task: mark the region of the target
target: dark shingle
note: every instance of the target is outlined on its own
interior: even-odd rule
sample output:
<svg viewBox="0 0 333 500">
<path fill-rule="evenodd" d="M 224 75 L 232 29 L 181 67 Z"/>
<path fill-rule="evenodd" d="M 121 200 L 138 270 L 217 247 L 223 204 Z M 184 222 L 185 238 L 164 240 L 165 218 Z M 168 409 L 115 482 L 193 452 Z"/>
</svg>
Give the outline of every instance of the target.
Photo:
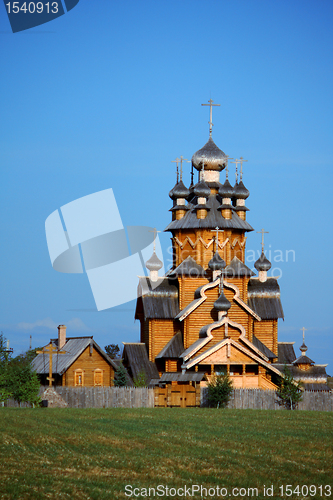
<svg viewBox="0 0 333 500">
<path fill-rule="evenodd" d="M 172 338 L 160 352 L 156 357 L 156 359 L 159 358 L 179 358 L 179 356 L 183 353 L 184 349 L 183 341 L 181 332 L 180 331 L 176 334 Z"/>
</svg>

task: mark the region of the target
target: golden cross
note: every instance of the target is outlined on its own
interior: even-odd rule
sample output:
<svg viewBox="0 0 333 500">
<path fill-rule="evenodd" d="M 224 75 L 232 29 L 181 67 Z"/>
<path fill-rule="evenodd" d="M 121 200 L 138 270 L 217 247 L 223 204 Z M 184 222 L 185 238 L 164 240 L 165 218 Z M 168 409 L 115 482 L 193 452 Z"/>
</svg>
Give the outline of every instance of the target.
<svg viewBox="0 0 333 500">
<path fill-rule="evenodd" d="M 213 100 L 211 98 L 208 102 L 208 104 L 200 104 L 203 106 L 210 106 L 210 121 L 208 122 L 210 127 L 210 134 L 209 132 L 210 138 L 212 135 L 212 125 L 213 127 L 212 118 L 212 107 L 215 106 L 220 106 L 220 104 L 213 104 Z"/>
<path fill-rule="evenodd" d="M 174 160 L 170 162 L 173 162 L 177 164 L 177 171 L 176 169 L 177 175 L 177 184 L 179 180 L 179 165 L 178 165 L 181 160 L 180 161 L 180 157 L 179 159 L 178 157 Z"/>
<path fill-rule="evenodd" d="M 308 330 L 304 327 L 301 328 L 301 329 L 303 332 L 303 344 L 304 342 L 305 331 L 306 331 Z"/>
<path fill-rule="evenodd" d="M 152 232 L 154 233 L 154 253 L 155 251 L 156 247 L 155 240 L 158 232 L 159 233 L 162 231 L 159 231 L 155 228 L 154 227 L 153 231 L 149 230 L 149 232 Z"/>
<path fill-rule="evenodd" d="M 57 349 L 57 347 L 52 344 L 52 342 L 50 342 L 50 343 L 47 347 L 43 347 L 43 350 L 41 351 L 36 351 L 37 354 L 42 354 L 49 353 L 49 377 L 47 377 L 47 379 L 49 382 L 49 386 L 52 386 L 52 381 L 54 381 L 54 379 L 52 377 L 52 354 L 56 352 L 59 354 L 66 353 L 66 351 L 61 351 Z M 47 348 L 48 346 L 48 350 Z"/>
<path fill-rule="evenodd" d="M 270 233 L 263 230 L 265 229 L 260 230 L 262 231 L 257 231 L 257 233 L 261 233 L 262 235 L 262 244 L 261 242 L 262 249 L 262 253 L 264 250 L 264 234 L 268 234 Z"/>
<path fill-rule="evenodd" d="M 240 179 L 242 182 L 243 173 L 243 169 L 242 171 L 243 166 L 243 162 L 247 162 L 249 160 L 244 160 L 243 157 L 240 157 L 240 161 L 241 165 L 240 170 Z"/>
</svg>

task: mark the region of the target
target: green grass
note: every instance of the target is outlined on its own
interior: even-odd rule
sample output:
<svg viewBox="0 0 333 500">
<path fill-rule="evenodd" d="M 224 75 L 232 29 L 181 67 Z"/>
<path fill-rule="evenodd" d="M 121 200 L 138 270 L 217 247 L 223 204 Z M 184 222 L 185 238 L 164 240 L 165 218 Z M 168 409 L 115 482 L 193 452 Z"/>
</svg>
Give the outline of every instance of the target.
<svg viewBox="0 0 333 500">
<path fill-rule="evenodd" d="M 128 484 L 137 487 L 153 487 L 161 484 L 176 488 L 193 484 L 215 487 L 259 488 L 259 495 L 252 498 L 269 498 L 263 496 L 263 486 L 275 485 L 274 498 L 305 498 L 304 496 L 280 497 L 278 490 L 279 485 L 320 485 L 332 484 L 333 472 L 333 453 L 332 449 L 333 415 L 327 412 L 187 409 L 39 409 L 0 408 L 0 499 L 76 499 L 109 500 L 126 498 L 124 488 Z M 197 495 L 191 498 L 200 499 L 213 497 Z M 316 494 L 313 498 L 330 498 Z"/>
</svg>

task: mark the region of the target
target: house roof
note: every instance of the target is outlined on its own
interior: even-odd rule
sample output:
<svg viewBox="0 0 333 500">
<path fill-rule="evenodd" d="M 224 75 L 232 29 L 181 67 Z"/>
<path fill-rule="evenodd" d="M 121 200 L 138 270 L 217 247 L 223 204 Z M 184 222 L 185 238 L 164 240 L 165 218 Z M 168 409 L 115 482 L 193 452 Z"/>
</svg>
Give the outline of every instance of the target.
<svg viewBox="0 0 333 500">
<path fill-rule="evenodd" d="M 218 227 L 221 229 L 237 229 L 241 231 L 253 231 L 252 226 L 247 221 L 243 221 L 236 213 L 233 209 L 232 212 L 232 219 L 224 219 L 219 208 L 223 199 L 219 195 L 211 194 L 208 199 L 205 208 L 209 209 L 207 216 L 203 219 L 198 219 L 194 207 L 197 203 L 197 196 L 190 200 L 192 205 L 187 205 L 190 209 L 182 219 L 171 221 L 164 231 L 173 231 L 179 229 L 186 229 L 201 228 L 214 229 Z"/>
<path fill-rule="evenodd" d="M 141 295 L 143 312 L 145 319 L 149 318 L 152 319 L 174 319 L 179 312 L 178 295 L 178 289 L 176 285 L 177 281 L 166 278 L 159 278 L 157 282 L 153 282 L 153 287 L 150 279 L 146 277 L 139 278 L 138 294 L 140 298 Z M 135 315 L 135 319 L 139 319 L 139 301 L 138 301 Z"/>
<path fill-rule="evenodd" d="M 264 320 L 284 318 L 283 310 L 280 298 L 280 288 L 276 278 L 268 278 L 265 282 L 261 282 L 258 278 L 251 278 L 248 283 L 248 305 Z"/>
<path fill-rule="evenodd" d="M 181 332 L 177 332 L 160 352 L 156 357 L 156 359 L 161 358 L 179 358 L 179 356 L 183 353 L 184 349 L 183 341 Z"/>
<path fill-rule="evenodd" d="M 146 375 L 147 385 L 150 383 L 151 379 L 159 379 L 159 374 L 155 363 L 151 362 L 148 357 L 146 346 L 144 343 L 124 343 L 124 351 L 123 353 L 124 363 L 130 370 L 133 379 L 138 377 L 142 371 Z"/>
<path fill-rule="evenodd" d="M 62 354 L 55 353 L 52 356 L 52 363 L 53 373 L 56 374 L 63 375 L 68 369 L 87 347 L 95 348 L 98 353 L 116 370 L 117 366 L 112 359 L 107 356 L 107 355 L 93 339 L 93 337 L 68 337 L 64 346 L 60 349 L 66 353 Z M 32 362 L 32 367 L 39 374 L 49 374 L 49 353 L 41 353 L 36 356 Z M 52 345 L 58 348 L 58 339 L 51 339 Z"/>
<path fill-rule="evenodd" d="M 288 343 L 279 342 L 278 345 L 278 363 L 285 364 L 291 364 L 296 358 L 296 357 L 293 346 L 294 342 L 286 342 Z"/>
</svg>

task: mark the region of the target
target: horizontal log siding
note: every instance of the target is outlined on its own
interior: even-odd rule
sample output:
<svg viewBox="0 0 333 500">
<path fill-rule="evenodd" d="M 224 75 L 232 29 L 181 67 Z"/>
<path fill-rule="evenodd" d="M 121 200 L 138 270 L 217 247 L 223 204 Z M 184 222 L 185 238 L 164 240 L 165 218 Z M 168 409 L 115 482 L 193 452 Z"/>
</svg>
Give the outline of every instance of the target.
<svg viewBox="0 0 333 500">
<path fill-rule="evenodd" d="M 254 335 L 264 344 L 271 350 L 273 351 L 274 349 L 274 340 L 273 342 L 274 334 L 274 321 L 272 320 L 263 320 L 259 322 L 258 321 L 254 322 Z M 275 353 L 276 353 L 277 347 L 277 345 L 274 352 Z"/>
<path fill-rule="evenodd" d="M 174 242 L 174 247 L 176 266 L 177 266 L 189 256 L 190 256 L 205 269 L 207 269 L 209 260 L 213 257 L 216 249 L 215 241 L 206 248 L 206 247 L 212 240 L 215 237 L 214 232 L 206 229 L 192 231 L 176 231 L 175 235 L 181 243 L 183 248 L 180 247 L 179 244 Z M 225 231 L 219 234 L 219 245 L 222 245 L 228 238 L 228 242 L 223 247 L 218 249 L 220 255 L 225 261 L 227 265 L 230 264 L 231 260 L 236 256 L 243 262 L 245 257 L 245 245 L 242 244 L 247 240 L 243 232 L 243 234 L 238 231 Z M 186 239 L 188 236 L 195 245 L 193 249 L 192 245 Z M 196 245 L 195 242 L 201 237 L 205 244 L 200 241 Z"/>
<path fill-rule="evenodd" d="M 142 320 L 141 323 L 141 342 L 145 343 L 148 349 L 149 349 L 149 320 Z"/>
<path fill-rule="evenodd" d="M 164 320 L 161 319 L 157 320 L 153 320 L 151 325 L 152 331 L 152 344 L 150 350 L 152 354 L 151 360 L 154 361 L 156 357 L 159 353 L 177 332 L 178 330 L 176 325 L 173 320 Z"/>
<path fill-rule="evenodd" d="M 66 386 L 75 386 L 74 377 L 75 370 L 83 370 L 83 383 L 85 387 L 89 387 L 94 386 L 94 370 L 99 369 L 103 370 L 103 386 L 111 386 L 114 376 L 114 370 L 96 350 L 94 347 L 93 350 L 92 355 L 90 355 L 90 347 L 87 347 L 79 357 L 70 367 L 66 372 L 65 381 Z"/>
</svg>

